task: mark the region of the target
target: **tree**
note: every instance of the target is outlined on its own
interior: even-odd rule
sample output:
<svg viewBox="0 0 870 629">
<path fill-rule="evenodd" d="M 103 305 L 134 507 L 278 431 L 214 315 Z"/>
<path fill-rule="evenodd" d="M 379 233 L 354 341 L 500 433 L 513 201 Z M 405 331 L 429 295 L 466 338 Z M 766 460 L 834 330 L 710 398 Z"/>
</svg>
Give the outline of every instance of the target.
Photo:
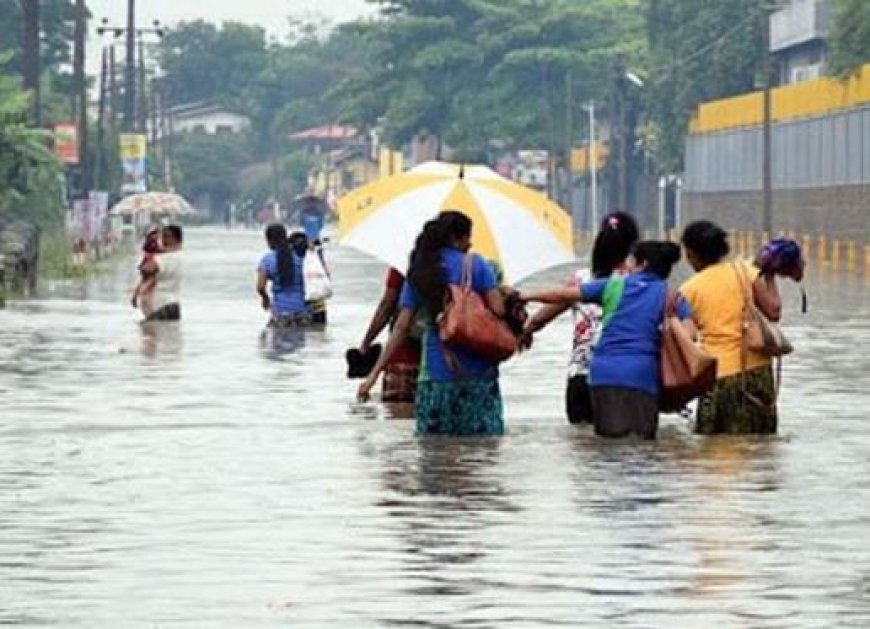
<svg viewBox="0 0 870 629">
<path fill-rule="evenodd" d="M 61 199 L 58 177 L 61 170 L 59 163 L 48 147 L 51 136 L 48 132 L 28 126 L 30 110 L 28 94 L 22 90 L 19 81 L 8 71 L 7 67 L 11 54 L 0 55 L 0 214 L 32 219 L 42 224 L 62 222 Z"/>
<path fill-rule="evenodd" d="M 230 106 L 240 106 L 249 88 L 256 80 L 267 59 L 267 51 L 264 29 L 235 22 L 224 22 L 221 27 L 201 20 L 184 22 L 166 34 L 160 44 L 159 59 L 166 76 L 167 97 L 170 104 L 176 104 L 200 101 L 214 101 Z"/>
<path fill-rule="evenodd" d="M 649 141 L 656 151 L 659 166 L 663 171 L 676 172 L 682 168 L 685 138 L 691 113 L 702 102 L 751 91 L 762 68 L 765 55 L 761 27 L 763 6 L 756 0 L 647 0 L 646 27 L 649 50 L 648 80 L 645 89 L 645 101 L 652 123 Z"/>
<path fill-rule="evenodd" d="M 830 49 L 829 63 L 831 72 L 843 78 L 847 77 L 852 74 L 864 64 L 870 63 L 870 4 L 864 0 L 834 0 L 834 19 L 832 31 L 829 39 Z"/>
<path fill-rule="evenodd" d="M 174 153 L 178 188 L 181 194 L 188 198 L 208 204 L 213 211 L 222 211 L 238 196 L 240 188 L 238 182 L 239 171 L 252 160 L 248 142 L 236 135 L 211 135 L 204 132 L 191 132 L 179 135 L 175 140 Z"/>
</svg>

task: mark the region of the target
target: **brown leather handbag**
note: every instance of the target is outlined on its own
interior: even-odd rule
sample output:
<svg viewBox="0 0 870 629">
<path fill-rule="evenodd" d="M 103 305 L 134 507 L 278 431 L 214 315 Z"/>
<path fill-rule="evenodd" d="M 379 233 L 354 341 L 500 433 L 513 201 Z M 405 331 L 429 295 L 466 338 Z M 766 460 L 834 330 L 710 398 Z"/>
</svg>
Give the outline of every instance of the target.
<svg viewBox="0 0 870 629">
<path fill-rule="evenodd" d="M 472 256 L 467 254 L 463 266 L 462 281 L 460 285 L 449 285 L 447 302 L 438 320 L 440 340 L 449 346 L 460 347 L 493 362 L 501 362 L 511 357 L 518 349 L 517 339 L 506 323 L 493 313 L 487 306 L 483 298 L 471 288 L 471 272 Z"/>
<path fill-rule="evenodd" d="M 751 283 L 745 269 L 740 263 L 732 263 L 732 267 L 738 278 L 744 297 L 744 316 L 743 331 L 745 347 L 750 350 L 768 357 L 775 358 L 790 354 L 793 350 L 792 344 L 788 341 L 779 325 L 767 319 L 755 304 L 751 290 Z"/>
<path fill-rule="evenodd" d="M 682 410 L 688 402 L 711 390 L 716 385 L 717 369 L 717 359 L 700 348 L 694 341 L 678 317 L 676 310 L 678 293 L 669 290 L 665 302 L 665 310 L 662 327 L 661 364 L 661 377 L 662 385 L 659 403 L 660 409 L 664 412 L 674 412 Z"/>
</svg>

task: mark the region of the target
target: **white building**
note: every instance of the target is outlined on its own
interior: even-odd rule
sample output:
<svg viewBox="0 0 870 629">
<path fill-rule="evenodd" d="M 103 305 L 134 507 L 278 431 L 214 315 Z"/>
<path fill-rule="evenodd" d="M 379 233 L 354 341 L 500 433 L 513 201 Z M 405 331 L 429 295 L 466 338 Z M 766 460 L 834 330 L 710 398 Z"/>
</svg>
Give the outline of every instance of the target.
<svg viewBox="0 0 870 629">
<path fill-rule="evenodd" d="M 831 9 L 829 0 L 787 0 L 782 7 L 771 14 L 770 23 L 770 51 L 776 60 L 779 84 L 792 84 L 815 79 L 824 74 L 827 52 L 826 39 L 830 33 L 831 23 Z"/>
<path fill-rule="evenodd" d="M 202 132 L 212 135 L 239 133 L 250 128 L 251 120 L 247 116 L 233 112 L 221 106 L 202 102 L 179 105 L 171 108 L 166 112 L 173 133 L 194 132 Z"/>
</svg>

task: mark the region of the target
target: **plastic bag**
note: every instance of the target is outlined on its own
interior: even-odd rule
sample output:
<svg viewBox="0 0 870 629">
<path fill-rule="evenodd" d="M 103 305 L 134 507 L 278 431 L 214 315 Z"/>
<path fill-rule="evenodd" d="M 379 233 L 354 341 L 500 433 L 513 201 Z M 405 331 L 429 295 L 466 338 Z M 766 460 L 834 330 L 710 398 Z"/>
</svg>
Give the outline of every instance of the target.
<svg viewBox="0 0 870 629">
<path fill-rule="evenodd" d="M 305 256 L 303 262 L 303 278 L 305 297 L 305 301 L 319 301 L 329 299 L 333 294 L 331 282 L 330 278 L 322 261 L 319 254 L 315 251 L 309 251 Z"/>
</svg>

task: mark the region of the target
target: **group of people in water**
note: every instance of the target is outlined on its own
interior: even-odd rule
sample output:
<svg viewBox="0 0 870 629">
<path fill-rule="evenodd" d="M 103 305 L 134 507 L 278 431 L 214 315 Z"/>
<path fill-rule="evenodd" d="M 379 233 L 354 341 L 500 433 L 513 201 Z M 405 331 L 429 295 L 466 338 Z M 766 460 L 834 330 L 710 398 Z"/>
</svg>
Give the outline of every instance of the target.
<svg viewBox="0 0 870 629">
<path fill-rule="evenodd" d="M 753 262 L 731 259 L 727 232 L 710 221 L 696 221 L 685 227 L 680 245 L 665 241 L 642 240 L 633 216 L 617 211 L 605 217 L 595 238 L 589 267 L 575 270 L 566 284 L 521 293 L 503 285 L 499 264 L 471 252 L 473 221 L 459 211 L 444 211 L 425 225 L 417 238 L 406 271 L 389 268 L 382 295 L 358 347 L 348 351 L 349 374 L 364 378 L 356 391 L 358 399 L 366 402 L 382 376 L 382 401 L 412 403 L 419 434 L 496 435 L 504 433 L 504 414 L 499 379 L 499 362 L 459 345 L 443 341 L 438 329 L 450 287 L 466 283 L 494 316 L 508 320 L 521 350 L 531 350 L 535 336 L 559 316 L 570 311 L 573 317 L 572 342 L 565 394 L 566 417 L 573 424 L 590 424 L 601 437 L 655 439 L 660 413 L 662 331 L 668 302 L 686 332 L 717 360 L 716 385 L 698 399 L 694 428 L 700 434 L 735 433 L 771 434 L 777 431 L 777 387 L 771 358 L 745 347 L 745 315 L 749 302 L 771 321 L 778 321 L 782 311 L 776 276 L 801 280 L 804 262 L 796 242 L 779 239 L 764 248 Z M 301 231 L 288 232 L 282 224 L 272 224 L 264 231 L 268 248 L 257 268 L 256 290 L 274 328 L 326 324 L 326 301 L 309 299 L 306 289 L 306 256 L 315 256 L 324 270 L 326 266 L 320 242 Z M 139 283 L 132 298 L 149 320 L 179 320 L 181 227 L 168 226 L 147 238 Z M 684 254 L 694 274 L 675 291 L 668 288 L 668 278 Z M 375 341 L 387 327 L 391 331 L 383 348 Z M 526 305 L 542 304 L 530 317 Z"/>
<path fill-rule="evenodd" d="M 716 387 L 699 398 L 694 430 L 701 434 L 734 433 L 774 434 L 777 430 L 777 388 L 770 358 L 745 348 L 745 313 L 748 298 L 771 321 L 779 321 L 782 307 L 775 276 L 802 277 L 804 263 L 796 243 L 781 240 L 763 250 L 754 263 L 729 259 L 728 234 L 710 221 L 697 221 L 684 228 L 681 246 L 667 241 L 640 241 L 637 224 L 629 214 L 617 212 L 604 217 L 594 243 L 590 268 L 575 271 L 566 285 L 519 293 L 519 302 L 544 304 L 526 320 L 520 335 L 520 347 L 531 348 L 533 336 L 561 314 L 570 310 L 574 317 L 572 346 L 565 398 L 567 417 L 574 424 L 590 423 L 598 436 L 619 438 L 633 435 L 645 439 L 653 439 L 658 428 L 662 331 L 670 273 L 684 252 L 694 274 L 676 293 L 676 316 L 704 350 L 718 359 Z M 497 279 L 497 269 L 477 254 L 469 254 L 473 226 L 468 216 L 448 210 L 426 224 L 417 240 L 406 275 L 391 268 L 382 297 L 359 347 L 359 354 L 368 354 L 377 335 L 390 323 L 391 336 L 358 390 L 358 398 L 366 401 L 383 373 L 383 401 L 414 401 L 418 433 L 462 434 L 503 434 L 504 422 L 498 363 L 442 341 L 438 326 L 448 285 L 461 283 L 466 256 L 471 255 L 470 285 L 496 316 L 506 316 L 505 289 Z"/>
</svg>

